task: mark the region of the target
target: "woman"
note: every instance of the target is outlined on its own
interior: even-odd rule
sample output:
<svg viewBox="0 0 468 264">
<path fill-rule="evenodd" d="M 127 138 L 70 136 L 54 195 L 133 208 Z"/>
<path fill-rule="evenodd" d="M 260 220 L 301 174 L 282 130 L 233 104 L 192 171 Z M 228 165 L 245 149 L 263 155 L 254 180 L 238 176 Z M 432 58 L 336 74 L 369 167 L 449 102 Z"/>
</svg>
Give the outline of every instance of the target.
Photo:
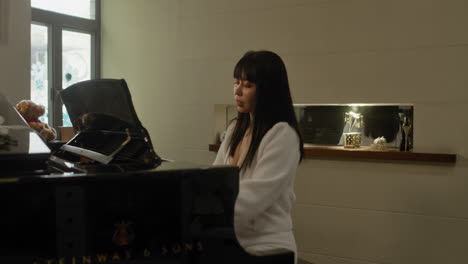
<svg viewBox="0 0 468 264">
<path fill-rule="evenodd" d="M 236 201 L 234 222 L 236 235 L 240 243 L 247 252 L 254 255 L 270 255 L 292 250 L 297 255 L 295 240 L 292 231 L 292 223 L 290 212 L 295 196 L 293 188 L 296 170 L 303 155 L 303 145 L 292 103 L 285 65 L 278 55 L 269 51 L 251 51 L 246 53 L 236 65 L 234 71 L 234 97 L 237 105 L 238 117 L 230 125 L 227 130 L 226 136 L 218 152 L 214 165 L 228 164 L 240 166 L 240 176 L 239 193 Z"/>
</svg>

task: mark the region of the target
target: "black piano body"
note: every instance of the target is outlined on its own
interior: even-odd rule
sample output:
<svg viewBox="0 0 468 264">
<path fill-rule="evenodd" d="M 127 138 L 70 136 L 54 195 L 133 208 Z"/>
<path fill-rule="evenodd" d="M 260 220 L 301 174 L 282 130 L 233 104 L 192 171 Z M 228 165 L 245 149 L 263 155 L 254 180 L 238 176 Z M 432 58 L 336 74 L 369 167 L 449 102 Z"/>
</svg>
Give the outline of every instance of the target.
<svg viewBox="0 0 468 264">
<path fill-rule="evenodd" d="M 0 149 L 0 164 L 8 168 L 0 174 L 0 225 L 2 229 L 0 243 L 0 263 L 24 264 L 166 263 L 294 263 L 293 252 L 269 256 L 253 256 L 244 251 L 237 241 L 233 228 L 235 199 L 238 193 L 238 167 L 203 167 L 194 164 L 178 162 L 164 162 L 154 151 L 148 134 L 136 117 L 128 90 L 123 80 L 98 80 L 76 85 L 69 92 L 80 91 L 88 102 L 95 100 L 90 97 L 87 88 L 121 89 L 130 115 L 112 115 L 112 109 L 92 109 L 96 103 L 89 103 L 85 112 L 81 111 L 82 106 L 71 106 L 64 100 L 75 128 L 80 131 L 75 138 L 52 153 L 35 140 L 29 140 L 41 151 L 29 152 L 25 146 L 22 151 L 15 150 L 15 137 L 18 124 L 10 125 L 18 121 L 11 106 L 2 106 L 0 115 L 10 116 L 3 126 L 10 129 L 11 144 Z M 85 120 L 88 113 L 93 113 L 91 120 Z M 103 128 L 101 120 L 111 125 Z M 0 100 L 0 105 L 5 105 L 5 100 Z M 29 130 L 20 124 L 22 130 Z"/>
<path fill-rule="evenodd" d="M 19 177 L 1 177 L 0 182 L 1 216 L 2 238 L 0 242 L 0 263 L 101 263 L 105 258 L 111 263 L 130 260 L 157 263 L 216 263 L 207 261 L 222 252 L 224 248 L 232 250 L 237 247 L 232 231 L 233 208 L 238 186 L 237 170 L 233 168 L 195 168 L 193 164 L 165 163 L 156 169 L 126 173 L 112 173 L 60 175 L 38 175 Z M 224 253 L 219 257 L 228 257 Z"/>
</svg>

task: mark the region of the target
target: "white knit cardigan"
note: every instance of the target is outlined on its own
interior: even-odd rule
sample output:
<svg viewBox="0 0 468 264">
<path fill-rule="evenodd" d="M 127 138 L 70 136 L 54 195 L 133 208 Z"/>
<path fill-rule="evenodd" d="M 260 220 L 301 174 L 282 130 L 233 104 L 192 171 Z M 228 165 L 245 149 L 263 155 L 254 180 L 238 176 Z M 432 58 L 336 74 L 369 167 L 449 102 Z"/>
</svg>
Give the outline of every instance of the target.
<svg viewBox="0 0 468 264">
<path fill-rule="evenodd" d="M 285 122 L 281 122 L 274 125 L 264 136 L 253 159 L 251 166 L 240 171 L 239 193 L 235 205 L 234 227 L 237 238 L 242 247 L 248 252 L 254 255 L 264 255 L 278 253 L 286 250 L 294 252 L 297 259 L 297 252 L 295 240 L 292 231 L 291 208 L 295 199 L 294 189 L 294 180 L 300 157 L 298 136 L 294 129 Z M 228 143 L 236 123 L 234 121 L 227 130 L 225 139 L 221 145 L 213 165 L 229 165 L 229 152 Z"/>
</svg>

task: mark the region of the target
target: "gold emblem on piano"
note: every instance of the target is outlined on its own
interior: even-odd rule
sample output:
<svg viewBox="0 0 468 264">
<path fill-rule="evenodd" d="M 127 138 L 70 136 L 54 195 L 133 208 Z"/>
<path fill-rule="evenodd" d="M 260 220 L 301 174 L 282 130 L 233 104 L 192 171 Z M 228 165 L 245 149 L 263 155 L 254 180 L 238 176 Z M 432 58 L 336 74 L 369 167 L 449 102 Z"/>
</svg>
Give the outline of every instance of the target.
<svg viewBox="0 0 468 264">
<path fill-rule="evenodd" d="M 112 238 L 112 242 L 119 247 L 128 246 L 132 243 L 135 238 L 135 234 L 131 226 L 131 222 L 127 222 L 123 221 L 122 222 L 114 225 L 115 227 L 115 231 Z"/>
</svg>

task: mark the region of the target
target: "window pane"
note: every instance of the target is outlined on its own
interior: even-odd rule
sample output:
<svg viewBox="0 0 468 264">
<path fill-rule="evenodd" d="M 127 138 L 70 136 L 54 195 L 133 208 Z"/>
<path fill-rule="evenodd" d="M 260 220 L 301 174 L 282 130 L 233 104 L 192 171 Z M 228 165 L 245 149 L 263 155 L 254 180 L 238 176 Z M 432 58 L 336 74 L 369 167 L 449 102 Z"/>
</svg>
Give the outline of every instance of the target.
<svg viewBox="0 0 468 264">
<path fill-rule="evenodd" d="M 31 5 L 32 7 L 63 14 L 68 15 L 79 17 L 87 19 L 95 19 L 95 0 L 31 0 Z"/>
<path fill-rule="evenodd" d="M 65 89 L 69 86 L 78 82 L 91 79 L 91 34 L 74 32 L 72 31 L 63 30 L 62 33 L 62 72 L 63 88 Z M 63 112 L 63 126 L 71 125 L 66 109 L 64 107 Z"/>
<path fill-rule="evenodd" d="M 34 25 L 34 23 L 31 27 L 31 100 L 37 103 L 45 106 L 46 112 L 44 116 L 40 117 L 41 121 L 48 123 L 49 118 L 48 103 L 49 94 L 48 91 L 48 26 Z"/>
</svg>

